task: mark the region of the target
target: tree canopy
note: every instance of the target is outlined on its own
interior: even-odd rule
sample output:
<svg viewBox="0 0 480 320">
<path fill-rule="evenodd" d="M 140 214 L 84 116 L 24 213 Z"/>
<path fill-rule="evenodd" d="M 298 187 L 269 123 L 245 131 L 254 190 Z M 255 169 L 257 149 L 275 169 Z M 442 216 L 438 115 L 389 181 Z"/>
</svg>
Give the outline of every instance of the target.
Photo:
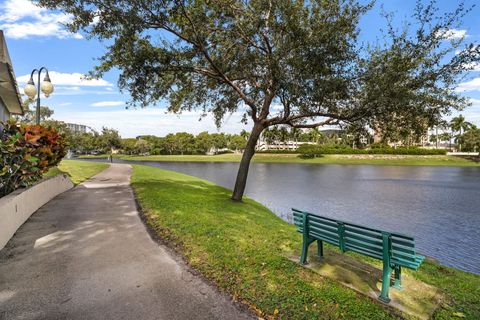
<svg viewBox="0 0 480 320">
<path fill-rule="evenodd" d="M 461 3 L 454 12 L 440 14 L 434 0 L 426 4 L 418 0 L 412 21 L 399 29 L 393 27 L 392 16 L 385 13 L 386 25 L 383 42 L 367 45 L 359 44 L 359 20 L 374 4 L 352 0 L 327 1 L 259 0 L 175 0 L 38 0 L 41 6 L 62 10 L 74 16 L 69 28 L 73 31 L 81 30 L 88 36 L 107 41 L 107 51 L 91 75 L 97 77 L 114 68 L 120 69 L 119 86 L 130 93 L 132 106 L 145 107 L 167 99 L 169 112 L 177 112 L 199 108 L 206 114 L 212 113 L 218 126 L 225 115 L 237 111 L 242 112 L 244 121 L 251 119 L 253 126 L 238 173 L 233 199 L 240 200 L 244 191 L 249 164 L 261 131 L 270 126 L 283 124 L 298 128 L 312 128 L 328 124 L 357 123 L 379 129 L 400 119 L 406 125 L 416 128 L 418 117 L 431 124 L 452 109 L 461 109 L 468 105 L 468 100 L 454 90 L 463 73 L 479 61 L 480 47 L 472 45 L 460 47 L 464 39 L 450 40 L 450 30 L 458 26 L 462 17 L 470 10 Z"/>
</svg>

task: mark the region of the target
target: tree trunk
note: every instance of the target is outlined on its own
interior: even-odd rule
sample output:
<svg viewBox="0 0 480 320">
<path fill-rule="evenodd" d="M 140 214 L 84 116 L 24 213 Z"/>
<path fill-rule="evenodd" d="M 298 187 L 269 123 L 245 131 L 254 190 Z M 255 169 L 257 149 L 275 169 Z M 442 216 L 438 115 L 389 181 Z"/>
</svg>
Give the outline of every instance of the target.
<svg viewBox="0 0 480 320">
<path fill-rule="evenodd" d="M 250 135 L 245 149 L 240 163 L 234 189 L 231 199 L 235 201 L 241 201 L 245 190 L 247 179 L 249 167 L 252 158 L 255 153 L 255 147 L 261 133 L 264 129 L 263 125 L 259 123 L 255 123 L 253 127 L 252 131 Z"/>
<path fill-rule="evenodd" d="M 462 138 L 462 128 L 460 128 L 459 141 L 460 139 L 459 146 L 459 152 L 463 151 L 462 150 L 461 140 Z"/>
</svg>

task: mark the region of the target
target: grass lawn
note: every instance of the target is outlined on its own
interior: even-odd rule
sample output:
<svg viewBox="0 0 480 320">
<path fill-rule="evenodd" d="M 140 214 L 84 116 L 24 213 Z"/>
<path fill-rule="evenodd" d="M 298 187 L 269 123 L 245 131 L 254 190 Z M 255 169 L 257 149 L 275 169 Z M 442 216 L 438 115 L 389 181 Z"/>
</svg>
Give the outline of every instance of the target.
<svg viewBox="0 0 480 320">
<path fill-rule="evenodd" d="M 299 252 L 302 236 L 295 231 L 295 227 L 283 221 L 265 207 L 247 198 L 242 204 L 230 201 L 230 191 L 205 180 L 173 172 L 134 164 L 132 185 L 145 214 L 148 224 L 196 269 L 236 299 L 246 303 L 261 316 L 265 318 L 300 319 L 385 319 L 410 317 L 352 290 L 331 279 L 322 277 L 287 257 L 294 252 Z M 469 319 L 480 319 L 480 277 L 430 262 L 425 262 L 418 272 L 406 273 L 442 290 L 447 298 L 434 312 L 434 319 L 451 319 L 457 317 Z M 364 262 L 379 265 L 376 261 L 353 255 Z M 326 246 L 326 255 L 336 249 Z"/>
<path fill-rule="evenodd" d="M 433 166 L 480 166 L 480 161 L 455 156 L 439 155 L 424 156 L 396 155 L 326 155 L 318 158 L 310 159 L 300 159 L 297 154 L 260 154 L 254 155 L 253 162 L 299 163 L 312 164 L 349 164 L 392 165 Z M 239 162 L 242 156 L 238 154 L 223 154 L 214 156 L 202 155 L 161 155 L 139 156 L 116 155 L 115 157 L 127 160 L 138 161 L 163 161 L 186 162 Z M 78 158 L 106 158 L 106 155 L 96 155 L 94 156 L 81 156 Z"/>
<path fill-rule="evenodd" d="M 84 181 L 102 171 L 108 167 L 109 165 L 105 163 L 100 163 L 83 161 L 71 160 L 62 160 L 60 164 L 56 167 L 50 169 L 45 175 L 45 177 L 49 177 L 54 176 L 58 174 L 64 173 L 68 174 L 73 183 L 76 185 Z"/>
</svg>

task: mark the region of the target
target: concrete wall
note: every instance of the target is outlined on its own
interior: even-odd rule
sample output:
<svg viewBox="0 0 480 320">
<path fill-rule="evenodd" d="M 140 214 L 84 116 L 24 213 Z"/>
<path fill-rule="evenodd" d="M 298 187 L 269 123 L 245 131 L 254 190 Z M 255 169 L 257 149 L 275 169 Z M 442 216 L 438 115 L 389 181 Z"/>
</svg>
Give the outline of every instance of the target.
<svg viewBox="0 0 480 320">
<path fill-rule="evenodd" d="M 62 174 L 41 181 L 35 185 L 25 189 L 19 189 L 6 196 L 0 198 L 0 250 L 4 247 L 17 230 L 35 211 L 59 194 L 72 188 L 73 184 L 67 176 Z"/>
</svg>

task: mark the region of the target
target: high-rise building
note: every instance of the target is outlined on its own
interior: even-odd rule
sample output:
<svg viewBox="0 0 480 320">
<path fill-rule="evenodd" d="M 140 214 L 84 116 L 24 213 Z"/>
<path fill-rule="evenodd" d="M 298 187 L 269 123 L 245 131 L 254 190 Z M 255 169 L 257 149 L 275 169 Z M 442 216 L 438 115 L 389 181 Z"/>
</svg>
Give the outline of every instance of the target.
<svg viewBox="0 0 480 320">
<path fill-rule="evenodd" d="M 86 133 L 88 128 L 89 128 L 88 126 L 80 124 L 69 123 L 65 123 L 68 129 L 74 133 Z"/>
</svg>

